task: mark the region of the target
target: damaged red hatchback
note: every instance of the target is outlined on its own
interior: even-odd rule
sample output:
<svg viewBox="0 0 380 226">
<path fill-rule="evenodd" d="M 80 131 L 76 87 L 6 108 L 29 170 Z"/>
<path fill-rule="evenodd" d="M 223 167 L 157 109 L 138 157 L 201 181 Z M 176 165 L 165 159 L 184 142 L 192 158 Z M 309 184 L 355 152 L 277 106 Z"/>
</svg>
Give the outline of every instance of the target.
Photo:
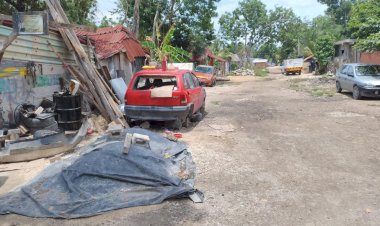
<svg viewBox="0 0 380 226">
<path fill-rule="evenodd" d="M 201 86 L 199 81 L 191 71 L 187 70 L 181 70 L 145 69 L 135 74 L 129 84 L 125 97 L 125 112 L 128 122 L 139 120 L 152 121 L 175 121 L 174 127 L 180 129 L 182 126 L 187 127 L 190 120 L 194 118 L 198 113 L 204 115 L 205 111 L 205 104 L 206 94 L 205 89 Z"/>
</svg>

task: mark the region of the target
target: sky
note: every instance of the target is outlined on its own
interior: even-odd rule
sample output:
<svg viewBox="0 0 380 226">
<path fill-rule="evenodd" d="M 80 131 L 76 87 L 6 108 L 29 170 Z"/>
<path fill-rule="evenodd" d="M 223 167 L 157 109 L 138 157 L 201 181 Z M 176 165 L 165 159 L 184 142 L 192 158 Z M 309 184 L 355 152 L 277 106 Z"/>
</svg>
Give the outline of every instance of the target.
<svg viewBox="0 0 380 226">
<path fill-rule="evenodd" d="M 303 20 L 305 18 L 307 19 L 311 19 L 319 15 L 323 15 L 325 10 L 326 10 L 326 6 L 321 4 L 316 0 L 260 0 L 267 6 L 267 10 L 272 9 L 276 6 L 282 6 L 288 8 L 292 8 L 296 15 L 300 16 Z M 226 12 L 230 12 L 234 10 L 234 9 L 238 7 L 238 0 L 221 0 L 217 5 L 218 9 L 217 10 L 219 16 L 213 19 L 215 28 L 217 31 L 219 27 L 217 22 L 220 15 Z M 97 20 L 100 21 L 104 15 L 110 17 L 115 16 L 108 12 L 112 10 L 116 7 L 115 0 L 98 0 Z"/>
</svg>

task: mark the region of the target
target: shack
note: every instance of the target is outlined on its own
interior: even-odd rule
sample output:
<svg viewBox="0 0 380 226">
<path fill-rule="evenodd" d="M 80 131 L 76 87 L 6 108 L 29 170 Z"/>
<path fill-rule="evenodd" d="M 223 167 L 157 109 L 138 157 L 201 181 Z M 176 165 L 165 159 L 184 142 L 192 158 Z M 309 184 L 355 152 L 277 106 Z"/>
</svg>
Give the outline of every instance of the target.
<svg viewBox="0 0 380 226">
<path fill-rule="evenodd" d="M 335 43 L 335 53 L 334 62 L 338 67 L 345 63 L 355 63 L 359 62 L 360 58 L 360 52 L 353 47 L 356 41 L 355 39 L 344 39 L 346 40 L 342 40 Z"/>
<path fill-rule="evenodd" d="M 55 91 L 60 91 L 64 82 L 69 80 L 71 77 L 69 73 L 65 68 L 62 61 L 57 57 L 57 53 L 61 55 L 64 62 L 70 65 L 77 65 L 74 57 L 69 51 L 57 30 L 50 27 L 48 35 L 26 36 L 18 36 L 6 50 L 0 64 L 0 128 L 7 128 L 12 127 L 15 123 L 14 111 L 20 105 L 25 103 L 37 105 L 45 98 L 52 99 L 52 96 Z M 12 20 L 3 20 L 0 26 L 0 47 L 12 32 Z M 90 53 L 91 49 L 87 48 L 86 40 L 81 39 L 81 42 L 85 50 Z M 51 43 L 56 52 L 50 49 L 48 43 Z"/>
<path fill-rule="evenodd" d="M 210 48 L 206 48 L 204 52 L 204 54 L 197 56 L 193 55 L 192 63 L 193 61 L 195 64 L 196 65 L 206 65 L 213 66 L 219 71 L 218 74 L 220 76 L 225 76 L 226 72 L 226 71 L 230 70 L 228 68 L 228 64 L 226 64 L 226 60 L 225 60 L 222 58 L 213 54 L 212 50 Z"/>
<path fill-rule="evenodd" d="M 87 40 L 87 37 L 95 42 L 96 53 L 101 65 L 107 66 L 110 73 L 111 79 L 122 78 L 128 84 L 133 74 L 141 69 L 144 64 L 146 53 L 137 39 L 134 34 L 125 27 L 121 25 L 111 27 L 100 28 L 95 32 L 90 32 L 76 29 L 77 36 Z"/>
</svg>

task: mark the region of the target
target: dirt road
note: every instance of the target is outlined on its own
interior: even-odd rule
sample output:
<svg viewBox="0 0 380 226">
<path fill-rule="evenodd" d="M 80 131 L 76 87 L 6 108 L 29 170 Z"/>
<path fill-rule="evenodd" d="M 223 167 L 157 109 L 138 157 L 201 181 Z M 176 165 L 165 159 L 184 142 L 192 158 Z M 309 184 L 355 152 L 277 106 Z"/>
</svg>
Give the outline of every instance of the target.
<svg viewBox="0 0 380 226">
<path fill-rule="evenodd" d="M 234 77 L 231 82 L 208 89 L 207 108 L 208 114 L 204 120 L 190 129 L 184 131 L 184 139 L 188 144 L 197 164 L 197 188 L 205 193 L 206 201 L 202 204 L 194 204 L 189 200 L 176 200 L 168 201 L 160 205 L 117 210 L 96 217 L 74 220 L 31 219 L 26 217 L 12 215 L 0 216 L 0 225 L 36 224 L 45 225 L 88 225 L 92 224 L 107 225 L 379 225 L 380 219 L 380 155 L 379 150 L 380 120 L 380 102 L 376 100 L 354 101 L 349 95 L 341 94 L 330 97 L 318 97 L 306 92 L 295 91 L 286 77 L 278 75 L 270 75 L 266 78 Z"/>
</svg>

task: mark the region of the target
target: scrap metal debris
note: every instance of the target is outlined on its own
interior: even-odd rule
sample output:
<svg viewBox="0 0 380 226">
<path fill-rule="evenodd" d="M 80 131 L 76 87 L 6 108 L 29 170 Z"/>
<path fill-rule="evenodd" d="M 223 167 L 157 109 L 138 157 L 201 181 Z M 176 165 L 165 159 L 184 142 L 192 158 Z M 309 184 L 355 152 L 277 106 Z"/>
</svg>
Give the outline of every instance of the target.
<svg viewBox="0 0 380 226">
<path fill-rule="evenodd" d="M 31 217 L 76 218 L 96 215 L 106 211 L 129 207 L 162 203 L 163 200 L 182 197 L 189 197 L 195 202 L 203 202 L 203 194 L 194 189 L 195 165 L 185 144 L 181 142 L 173 142 L 152 132 L 138 128 L 125 129 L 120 135 L 104 135 L 69 158 L 57 161 L 47 168 L 36 178 L 28 184 L 18 190 L 0 197 L 0 214 L 14 213 Z M 128 154 L 123 153 L 126 134 L 137 134 L 136 142 L 130 145 Z M 145 142 L 139 142 L 143 137 Z"/>
</svg>

